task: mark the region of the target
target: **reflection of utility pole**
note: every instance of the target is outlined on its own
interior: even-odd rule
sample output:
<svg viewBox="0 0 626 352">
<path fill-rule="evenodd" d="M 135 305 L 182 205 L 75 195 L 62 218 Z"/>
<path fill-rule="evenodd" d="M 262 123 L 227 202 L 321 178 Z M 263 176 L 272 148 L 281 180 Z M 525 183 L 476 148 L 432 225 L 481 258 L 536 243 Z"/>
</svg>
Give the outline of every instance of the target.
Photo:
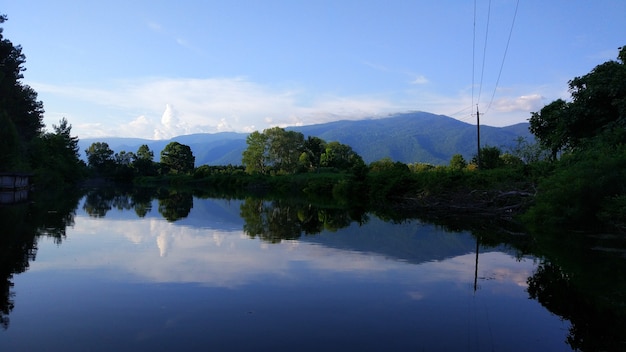
<svg viewBox="0 0 626 352">
<path fill-rule="evenodd" d="M 481 165 L 480 148 L 480 128 L 479 115 L 478 104 L 477 107 L 477 166 L 479 170 L 481 169 Z"/>
<path fill-rule="evenodd" d="M 476 242 L 475 261 L 475 268 L 474 287 L 474 294 L 477 290 L 477 277 L 478 267 L 479 249 L 479 237 L 476 237 Z"/>
</svg>

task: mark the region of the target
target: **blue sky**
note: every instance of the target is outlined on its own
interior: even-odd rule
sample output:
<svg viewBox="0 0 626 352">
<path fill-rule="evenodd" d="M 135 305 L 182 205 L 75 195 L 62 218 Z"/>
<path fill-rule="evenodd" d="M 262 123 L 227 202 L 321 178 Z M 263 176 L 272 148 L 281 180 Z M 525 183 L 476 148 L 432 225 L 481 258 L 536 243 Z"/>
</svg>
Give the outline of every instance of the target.
<svg viewBox="0 0 626 352">
<path fill-rule="evenodd" d="M 31 85 L 39 94 L 46 111 L 44 121 L 49 126 L 66 117 L 80 138 L 111 136 L 163 139 L 182 134 L 227 131 L 249 132 L 275 126 L 309 125 L 337 120 L 384 117 L 389 114 L 417 110 L 447 115 L 474 124 L 476 104 L 481 111 L 481 123 L 499 127 L 529 120 L 530 114 L 556 98 L 568 98 L 567 81 L 584 74 L 600 63 L 617 58 L 618 47 L 626 44 L 626 1 L 620 0 L 421 0 L 340 0 L 118 1 L 21 0 L 5 3 L 1 12 L 10 18 L 3 26 L 5 38 L 22 47 L 27 59 L 24 83 Z"/>
</svg>

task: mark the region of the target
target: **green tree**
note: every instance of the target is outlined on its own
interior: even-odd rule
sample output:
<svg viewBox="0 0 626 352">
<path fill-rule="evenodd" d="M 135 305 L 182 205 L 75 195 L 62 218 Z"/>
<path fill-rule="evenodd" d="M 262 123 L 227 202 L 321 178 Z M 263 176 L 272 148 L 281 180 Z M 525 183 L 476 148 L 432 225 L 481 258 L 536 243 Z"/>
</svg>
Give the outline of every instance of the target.
<svg viewBox="0 0 626 352">
<path fill-rule="evenodd" d="M 265 130 L 261 133 L 257 131 L 250 134 L 246 139 L 248 146 L 242 155 L 242 162 L 246 168 L 246 173 L 254 173 L 267 174 L 271 171 L 278 173 L 295 173 L 301 161 L 301 155 L 303 151 L 304 137 L 302 133 L 291 131 L 287 131 L 279 127 L 274 127 Z"/>
<path fill-rule="evenodd" d="M 309 136 L 303 143 L 303 149 L 299 159 L 300 159 L 300 164 L 303 168 L 311 171 L 316 170 L 320 167 L 321 156 L 325 151 L 326 147 L 326 143 L 323 139 L 313 136 Z"/>
<path fill-rule="evenodd" d="M 146 144 L 142 144 L 134 155 L 134 158 L 132 164 L 137 174 L 143 176 L 152 176 L 156 175 L 156 168 L 153 160 L 154 158 L 154 154 Z"/>
<path fill-rule="evenodd" d="M 538 112 L 531 113 L 530 130 L 539 140 L 542 146 L 551 150 L 554 159 L 560 151 L 566 151 L 583 146 L 586 140 L 595 136 L 617 129 L 624 129 L 626 125 L 626 61 L 626 46 L 619 48 L 618 61 L 609 61 L 597 66 L 590 73 L 573 79 L 568 83 L 572 99 L 570 103 L 560 99 L 547 105 Z"/>
<path fill-rule="evenodd" d="M 170 142 L 161 152 L 161 164 L 166 173 L 187 174 L 194 170 L 195 158 L 190 147 L 178 142 Z"/>
<path fill-rule="evenodd" d="M 138 148 L 138 149 L 135 155 L 135 160 L 146 160 L 153 161 L 154 157 L 154 153 L 150 149 L 148 145 L 144 144 Z"/>
<path fill-rule="evenodd" d="M 293 173 L 297 170 L 299 158 L 302 151 L 304 140 L 303 134 L 295 131 L 287 131 L 279 127 L 274 127 L 264 131 L 264 133 L 267 137 L 268 149 L 268 154 L 270 163 L 273 167 L 274 171 L 278 173 L 285 173 L 289 174 Z"/>
<path fill-rule="evenodd" d="M 466 168 L 467 167 L 467 163 L 461 154 L 454 154 L 451 159 L 449 165 L 452 170 L 462 170 Z"/>
<path fill-rule="evenodd" d="M 327 143 L 325 151 L 321 156 L 321 166 L 336 168 L 340 170 L 351 171 L 354 169 L 366 168 L 365 164 L 360 156 L 348 145 L 342 144 L 336 141 Z"/>
<path fill-rule="evenodd" d="M 13 123 L 9 118 L 5 110 L 0 110 L 0 149 L 3 153 L 0 153 L 0 171 L 11 171 L 18 163 L 21 152 L 21 146 L 17 131 Z"/>
<path fill-rule="evenodd" d="M 84 176 L 85 167 L 84 162 L 80 161 L 79 153 L 78 138 L 71 135 L 71 126 L 65 118 L 61 118 L 59 125 L 53 125 L 53 132 L 45 133 L 33 142 L 30 149 L 31 153 L 30 159 L 32 160 L 39 179 L 35 180 L 39 183 L 56 183 L 60 182 L 69 183 L 74 183 Z"/>
<path fill-rule="evenodd" d="M 108 143 L 104 142 L 94 142 L 88 148 L 85 152 L 87 157 L 88 162 L 88 166 L 98 173 L 104 175 L 110 174 L 113 170 L 115 164 L 114 157 L 114 151 L 110 149 Z"/>
<path fill-rule="evenodd" d="M 560 98 L 545 106 L 538 112 L 531 113 L 529 130 L 538 139 L 541 146 L 551 151 L 551 159 L 555 160 L 559 152 L 569 148 L 571 146 L 567 120 L 569 115 L 568 111 L 570 104 Z"/>
<path fill-rule="evenodd" d="M 500 157 L 501 155 L 501 151 L 498 147 L 486 146 L 480 149 L 480 165 L 478 165 L 478 156 L 476 155 L 473 157 L 471 162 L 476 165 L 481 169 L 494 169 L 499 167 L 503 165 L 503 161 Z"/>
<path fill-rule="evenodd" d="M 0 130 L 0 137 L 7 138 L 4 142 L 10 148 L 2 151 L 6 156 L 1 159 L 6 165 L 0 164 L 0 168 L 7 168 L 10 159 L 13 168 L 17 162 L 22 169 L 27 167 L 26 157 L 32 141 L 40 136 L 44 126 L 43 122 L 43 103 L 37 100 L 37 93 L 30 87 L 22 83 L 25 59 L 21 46 L 16 46 L 2 35 L 4 29 L 0 27 L 0 120 L 2 120 L 2 126 Z M 6 15 L 0 15 L 0 24 L 7 20 Z M 19 149 L 15 145 L 15 135 L 19 141 Z M 8 152 L 14 154 L 9 157 Z"/>
<path fill-rule="evenodd" d="M 129 168 L 132 162 L 135 158 L 135 154 L 132 152 L 120 151 L 119 153 L 115 153 L 114 158 L 117 165 L 128 166 Z"/>
<path fill-rule="evenodd" d="M 266 174 L 268 170 L 267 163 L 269 157 L 268 152 L 268 139 L 266 135 L 257 131 L 253 131 L 246 139 L 247 147 L 242 154 L 242 163 L 245 167 L 247 173 L 251 174 L 255 173 Z"/>
</svg>

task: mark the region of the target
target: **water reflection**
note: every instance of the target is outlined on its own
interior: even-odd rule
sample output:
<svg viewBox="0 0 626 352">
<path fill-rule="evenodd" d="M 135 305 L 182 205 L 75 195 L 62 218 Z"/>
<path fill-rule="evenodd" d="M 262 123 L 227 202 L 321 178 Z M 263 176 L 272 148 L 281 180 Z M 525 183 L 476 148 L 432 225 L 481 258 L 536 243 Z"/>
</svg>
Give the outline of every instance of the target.
<svg viewBox="0 0 626 352">
<path fill-rule="evenodd" d="M 75 209 L 81 195 L 71 191 L 66 191 L 61 193 L 40 195 L 34 198 L 33 202 L 6 206 L 0 206 L 0 260 L 0 326 L 7 330 L 10 321 L 9 316 L 15 305 L 13 287 L 13 276 L 24 272 L 30 267 L 30 262 L 35 260 L 37 252 L 37 245 L 38 237 L 45 236 L 52 239 L 55 244 L 61 244 L 66 237 L 66 228 L 74 224 Z"/>
<path fill-rule="evenodd" d="M 599 350 L 618 350 L 624 344 L 624 280 L 619 274 L 624 268 L 623 262 L 587 262 L 583 267 L 573 267 L 572 252 L 547 251 L 529 238 L 501 228 L 461 219 L 423 219 L 395 218 L 392 224 L 365 210 L 342 207 L 326 207 L 296 200 L 266 200 L 254 198 L 223 200 L 196 198 L 189 192 L 161 189 L 90 190 L 79 204 L 79 195 L 17 206 L 0 208 L 0 226 L 7 231 L 0 239 L 1 263 L 0 322 L 5 329 L 9 327 L 9 316 L 15 307 L 14 276 L 29 269 L 32 274 L 89 270 L 106 279 L 143 284 L 196 284 L 206 287 L 234 290 L 255 288 L 266 289 L 271 283 L 293 292 L 298 287 L 306 287 L 323 295 L 327 293 L 311 286 L 310 282 L 323 286 L 353 280 L 371 290 L 398 289 L 408 301 L 420 303 L 418 316 L 438 305 L 451 305 L 458 310 L 463 308 L 444 298 L 477 289 L 494 321 L 510 321 L 510 307 L 495 308 L 503 297 L 511 297 L 511 304 L 535 310 L 518 295 L 520 286 L 529 297 L 571 324 L 567 325 L 567 343 L 571 348 L 588 351 Z M 58 250 L 45 250 L 44 257 L 31 264 L 37 253 L 37 246 L 48 249 L 40 238 L 49 238 Z M 604 276 L 591 283 L 580 279 L 597 276 L 598 271 Z M 507 335 L 505 327 L 488 326 L 492 330 Z M 387 302 L 389 311 L 394 311 L 395 303 Z M 63 243 L 68 233 L 72 240 Z M 331 282 L 330 276 L 343 279 Z M 452 309 L 447 314 L 460 314 Z"/>
<path fill-rule="evenodd" d="M 124 210 L 134 210 L 138 217 L 144 217 L 152 208 L 152 199 L 158 199 L 158 212 L 167 220 L 173 222 L 187 217 L 190 211 L 193 207 L 193 194 L 189 191 L 183 191 L 162 188 L 158 189 L 136 187 L 138 188 L 125 189 L 113 188 L 93 189 L 86 192 L 85 201 L 82 208 L 88 214 L 93 217 L 104 217 L 111 209 Z"/>
<path fill-rule="evenodd" d="M 368 217 L 363 209 L 353 208 L 344 209 L 340 208 L 324 208 L 307 203 L 298 202 L 293 200 L 278 200 L 266 201 L 262 199 L 246 198 L 241 207 L 241 217 L 245 220 L 244 230 L 246 234 L 253 238 L 257 237 L 270 243 L 278 243 L 283 240 L 296 240 L 303 234 L 309 235 L 318 234 L 323 231 L 336 231 L 353 223 L 364 224 L 368 221 Z"/>
</svg>

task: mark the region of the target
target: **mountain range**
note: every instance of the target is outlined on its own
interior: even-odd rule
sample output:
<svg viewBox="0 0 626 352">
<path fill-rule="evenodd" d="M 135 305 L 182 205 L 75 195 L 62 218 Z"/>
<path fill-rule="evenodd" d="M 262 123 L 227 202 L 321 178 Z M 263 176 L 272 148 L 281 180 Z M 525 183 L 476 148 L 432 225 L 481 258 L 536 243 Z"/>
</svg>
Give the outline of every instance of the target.
<svg viewBox="0 0 626 352">
<path fill-rule="evenodd" d="M 461 154 L 468 161 L 477 153 L 476 126 L 444 115 L 438 115 L 425 112 L 410 112 L 391 115 L 383 118 L 355 120 L 345 120 L 321 124 L 285 128 L 302 133 L 305 137 L 312 136 L 319 137 L 327 142 L 336 141 L 351 146 L 368 164 L 386 157 L 405 163 L 428 163 L 436 165 L 448 164 L 453 154 Z M 247 148 L 246 139 L 249 133 L 223 132 L 221 133 L 204 133 L 178 136 L 168 140 L 155 140 L 113 137 L 80 139 L 79 145 L 83 159 L 85 150 L 94 142 L 106 142 L 113 151 L 136 152 L 140 145 L 145 144 L 154 152 L 157 162 L 161 151 L 169 143 L 173 141 L 190 146 L 196 159 L 196 165 L 241 165 L 241 153 Z M 515 145 L 517 137 L 523 137 L 530 141 L 535 139 L 528 129 L 529 123 L 521 123 L 504 127 L 480 126 L 481 146 L 496 146 L 504 151 Z"/>
</svg>

